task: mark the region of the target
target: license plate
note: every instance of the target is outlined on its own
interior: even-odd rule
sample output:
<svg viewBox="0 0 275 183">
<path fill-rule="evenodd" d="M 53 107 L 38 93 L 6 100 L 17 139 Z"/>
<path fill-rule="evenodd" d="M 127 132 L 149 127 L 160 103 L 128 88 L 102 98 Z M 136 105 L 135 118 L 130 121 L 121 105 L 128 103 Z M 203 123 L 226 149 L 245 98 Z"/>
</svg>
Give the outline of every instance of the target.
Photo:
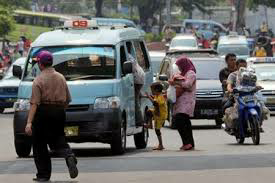
<svg viewBox="0 0 275 183">
<path fill-rule="evenodd" d="M 200 111 L 201 113 L 201 115 L 212 116 L 213 115 L 217 115 L 218 114 L 218 110 L 216 109 L 205 109 Z"/>
<path fill-rule="evenodd" d="M 254 101 L 254 96 L 252 95 L 246 95 L 248 96 L 243 96 L 242 99 L 245 103 L 246 102 Z"/>
<path fill-rule="evenodd" d="M 8 98 L 10 99 L 6 99 L 6 102 L 16 102 L 17 99 L 13 98 Z"/>
<path fill-rule="evenodd" d="M 267 97 L 266 102 L 266 103 L 273 104 L 275 103 L 275 98 Z"/>
<path fill-rule="evenodd" d="M 74 126 L 70 127 L 66 127 L 64 128 L 65 136 L 78 136 L 79 132 L 79 127 L 77 126 Z"/>
</svg>

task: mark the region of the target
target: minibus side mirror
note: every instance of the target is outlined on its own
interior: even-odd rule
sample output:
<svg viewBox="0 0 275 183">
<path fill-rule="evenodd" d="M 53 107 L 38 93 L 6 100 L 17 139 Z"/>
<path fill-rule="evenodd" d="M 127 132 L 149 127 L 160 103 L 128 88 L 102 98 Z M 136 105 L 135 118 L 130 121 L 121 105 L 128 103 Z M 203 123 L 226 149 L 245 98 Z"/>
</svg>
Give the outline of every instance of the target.
<svg viewBox="0 0 275 183">
<path fill-rule="evenodd" d="M 22 74 L 22 70 L 21 66 L 15 65 L 13 65 L 13 69 L 12 70 L 13 76 L 17 77 L 17 78 L 21 79 Z"/>
<path fill-rule="evenodd" d="M 127 61 L 123 63 L 123 71 L 125 75 L 130 74 L 132 73 L 133 67 L 132 62 L 131 61 Z"/>
</svg>

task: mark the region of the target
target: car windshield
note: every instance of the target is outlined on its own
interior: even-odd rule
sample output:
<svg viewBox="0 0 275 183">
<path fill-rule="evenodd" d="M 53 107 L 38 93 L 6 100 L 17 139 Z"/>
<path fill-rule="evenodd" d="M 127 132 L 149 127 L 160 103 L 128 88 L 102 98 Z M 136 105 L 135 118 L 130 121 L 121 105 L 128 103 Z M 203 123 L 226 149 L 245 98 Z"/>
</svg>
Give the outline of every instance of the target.
<svg viewBox="0 0 275 183">
<path fill-rule="evenodd" d="M 204 60 L 196 61 L 197 60 L 193 61 L 194 65 L 195 65 L 196 69 L 197 80 L 218 80 L 219 78 L 219 74 L 220 70 L 224 68 L 225 66 L 224 62 L 220 60 L 214 61 L 210 61 Z"/>
<path fill-rule="evenodd" d="M 257 80 L 260 81 L 275 81 L 275 65 L 273 66 L 269 65 L 267 66 L 263 66 L 255 67 L 256 74 L 257 76 Z"/>
<path fill-rule="evenodd" d="M 194 39 L 173 39 L 171 42 L 170 48 L 175 47 L 194 47 L 198 46 L 196 44 L 196 40 Z"/>
<path fill-rule="evenodd" d="M 237 45 L 235 46 L 229 45 L 231 46 L 222 46 L 218 48 L 218 51 L 219 55 L 227 55 L 229 53 L 233 53 L 237 55 L 238 56 L 245 55 L 249 55 L 249 48 L 246 46 Z"/>
<path fill-rule="evenodd" d="M 66 80 L 73 80 L 104 79 L 108 79 L 115 78 L 115 52 L 113 47 L 109 46 L 89 46 L 81 47 L 64 46 L 60 47 L 39 47 L 33 48 L 30 52 L 29 58 L 27 64 L 25 73 L 24 80 L 31 81 L 40 74 L 40 71 L 37 62 L 33 61 L 39 51 L 46 50 L 53 54 L 53 66 L 55 70 L 59 72 L 65 76 Z"/>
</svg>

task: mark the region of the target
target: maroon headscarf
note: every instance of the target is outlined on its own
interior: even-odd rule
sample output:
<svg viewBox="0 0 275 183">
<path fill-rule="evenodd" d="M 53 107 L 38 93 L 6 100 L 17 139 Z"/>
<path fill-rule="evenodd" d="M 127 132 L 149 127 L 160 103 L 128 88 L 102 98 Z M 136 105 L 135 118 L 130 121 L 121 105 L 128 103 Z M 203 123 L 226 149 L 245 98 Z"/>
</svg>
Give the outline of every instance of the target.
<svg viewBox="0 0 275 183">
<path fill-rule="evenodd" d="M 184 75 L 190 70 L 194 71 L 196 74 L 196 70 L 195 67 L 190 59 L 185 56 L 181 56 L 177 59 L 176 64 L 179 68 L 180 68 L 182 72 L 181 73 L 182 76 L 186 76 Z"/>
</svg>

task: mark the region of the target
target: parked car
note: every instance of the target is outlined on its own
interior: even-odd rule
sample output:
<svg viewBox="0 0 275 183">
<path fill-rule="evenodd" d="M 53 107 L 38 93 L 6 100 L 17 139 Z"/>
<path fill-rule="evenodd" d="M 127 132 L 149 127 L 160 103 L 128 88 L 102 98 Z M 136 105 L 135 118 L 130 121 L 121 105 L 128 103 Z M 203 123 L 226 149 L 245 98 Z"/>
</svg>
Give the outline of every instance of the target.
<svg viewBox="0 0 275 183">
<path fill-rule="evenodd" d="M 194 115 L 193 119 L 214 119 L 218 127 L 223 123 L 221 119 L 223 115 L 222 110 L 222 103 L 223 93 L 221 84 L 219 80 L 219 73 L 221 69 L 225 67 L 225 64 L 214 50 L 186 50 L 184 51 L 168 52 L 166 57 L 163 59 L 160 70 L 158 80 L 165 82 L 170 78 L 170 68 L 175 62 L 177 58 L 183 54 L 190 58 L 193 62 L 196 68 L 197 72 L 197 84 L 196 103 Z M 172 115 L 172 104 L 168 104 L 169 110 L 169 116 L 168 120 L 170 125 L 173 129 L 174 125 Z"/>
<path fill-rule="evenodd" d="M 12 108 L 14 103 L 17 99 L 18 88 L 20 83 L 20 79 L 16 77 L 13 76 L 12 70 L 14 65 L 21 66 L 22 70 L 23 69 L 25 62 L 26 58 L 24 57 L 20 57 L 22 58 L 17 59 L 10 67 L 5 74 L 3 78 L 0 82 L 0 113 L 3 113 L 5 109 L 6 108 Z"/>
<path fill-rule="evenodd" d="M 254 60 L 249 62 L 250 67 L 251 67 L 254 69 L 257 76 L 257 83 L 264 88 L 261 92 L 263 95 L 265 99 L 265 103 L 266 107 L 270 110 L 272 114 L 275 114 L 275 57 L 266 57 L 264 58 L 254 58 Z"/>
<path fill-rule="evenodd" d="M 171 40 L 171 42 L 169 46 L 169 50 L 192 50 L 197 49 L 199 48 L 198 44 L 198 40 L 197 39 L 194 35 L 190 34 L 191 35 L 188 34 L 184 35 L 179 35 L 175 37 Z"/>
</svg>

